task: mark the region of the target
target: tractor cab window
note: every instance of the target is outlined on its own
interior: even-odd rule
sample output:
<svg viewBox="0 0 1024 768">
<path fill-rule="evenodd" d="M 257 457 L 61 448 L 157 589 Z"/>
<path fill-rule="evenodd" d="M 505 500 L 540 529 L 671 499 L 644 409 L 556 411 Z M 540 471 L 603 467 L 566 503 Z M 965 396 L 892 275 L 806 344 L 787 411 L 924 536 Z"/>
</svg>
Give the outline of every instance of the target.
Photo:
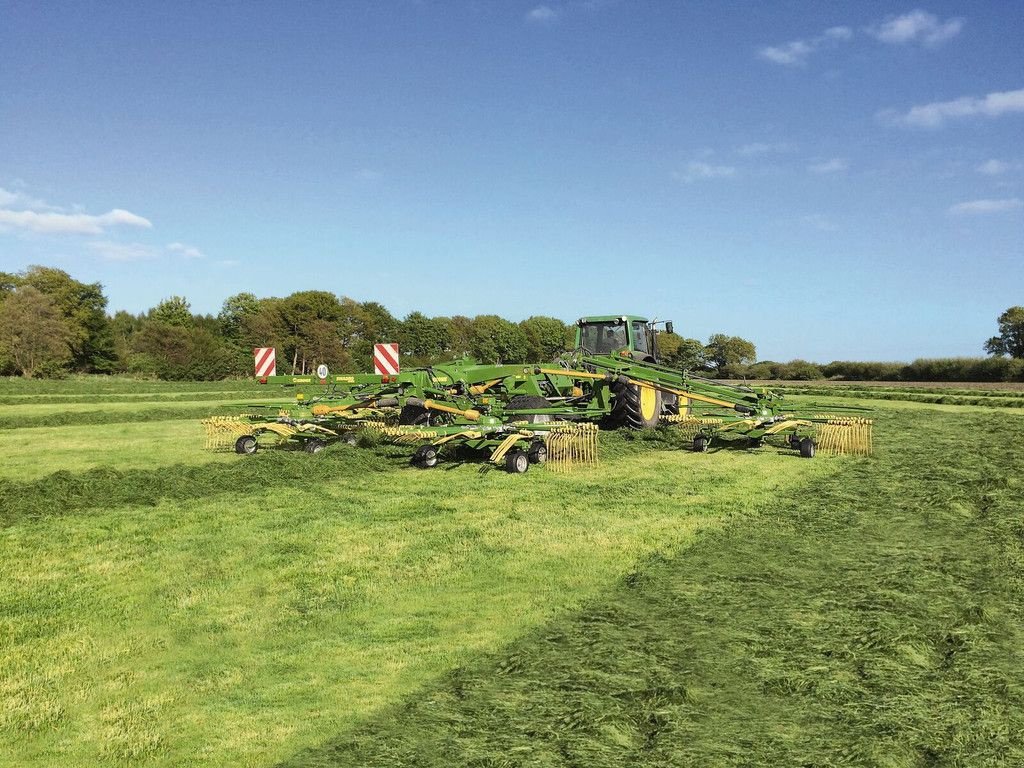
<svg viewBox="0 0 1024 768">
<path fill-rule="evenodd" d="M 633 321 L 633 334 L 635 342 L 635 351 L 645 354 L 650 354 L 648 338 L 648 329 L 646 323 L 639 321 Z"/>
<path fill-rule="evenodd" d="M 625 325 L 621 323 L 607 322 L 600 323 L 586 323 L 581 326 L 581 346 L 596 354 L 609 354 L 628 346 L 628 342 Z"/>
</svg>

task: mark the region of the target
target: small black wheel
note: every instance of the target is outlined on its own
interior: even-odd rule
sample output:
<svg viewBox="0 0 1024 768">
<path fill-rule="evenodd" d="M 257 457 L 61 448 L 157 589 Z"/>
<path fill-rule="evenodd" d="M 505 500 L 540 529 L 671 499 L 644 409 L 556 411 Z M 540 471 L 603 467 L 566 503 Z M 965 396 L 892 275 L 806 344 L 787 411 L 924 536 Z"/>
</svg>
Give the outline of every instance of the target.
<svg viewBox="0 0 1024 768">
<path fill-rule="evenodd" d="M 762 447 L 762 438 L 758 437 L 752 437 L 748 439 L 748 447 L 752 449 L 756 449 Z"/>
<path fill-rule="evenodd" d="M 800 441 L 800 448 L 799 448 L 801 457 L 806 458 L 814 458 L 816 447 L 814 440 L 807 436 Z"/>
<path fill-rule="evenodd" d="M 528 470 L 530 462 L 527 454 L 520 450 L 509 452 L 505 459 L 505 468 L 509 473 L 518 474 L 524 473 Z"/>
<path fill-rule="evenodd" d="M 535 464 L 544 464 L 547 459 L 547 450 L 545 442 L 542 440 L 535 440 L 530 446 L 528 456 L 529 462 Z"/>
<path fill-rule="evenodd" d="M 424 445 L 419 448 L 414 455 L 413 462 L 418 467 L 425 469 L 431 468 L 437 465 L 438 461 L 438 453 L 436 448 L 431 445 Z"/>
<path fill-rule="evenodd" d="M 800 450 L 801 444 L 801 438 L 796 434 L 791 434 L 788 439 L 790 448 L 796 450 Z"/>
<path fill-rule="evenodd" d="M 313 438 L 306 441 L 303 447 L 306 452 L 312 454 L 318 454 L 326 447 L 326 443 L 322 440 L 318 438 Z"/>
<path fill-rule="evenodd" d="M 358 444 L 358 438 L 354 431 L 350 431 L 344 433 L 341 440 L 345 445 L 354 446 Z"/>
<path fill-rule="evenodd" d="M 235 453 L 249 455 L 255 453 L 258 449 L 258 443 L 256 437 L 252 435 L 243 435 L 236 440 L 235 445 Z"/>
<path fill-rule="evenodd" d="M 707 452 L 709 447 L 710 442 L 708 437 L 704 435 L 697 435 L 693 441 L 693 452 Z"/>
</svg>

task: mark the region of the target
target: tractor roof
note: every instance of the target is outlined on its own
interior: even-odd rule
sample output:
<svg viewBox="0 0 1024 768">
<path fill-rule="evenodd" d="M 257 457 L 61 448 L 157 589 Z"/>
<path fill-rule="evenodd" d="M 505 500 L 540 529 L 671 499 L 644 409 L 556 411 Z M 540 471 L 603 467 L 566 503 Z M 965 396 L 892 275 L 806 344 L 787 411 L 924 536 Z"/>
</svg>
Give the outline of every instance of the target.
<svg viewBox="0 0 1024 768">
<path fill-rule="evenodd" d="M 633 315 L 603 315 L 599 316 L 586 316 L 579 319 L 578 324 L 586 323 L 605 322 L 612 322 L 621 320 L 632 321 L 648 322 L 645 317 Z"/>
</svg>

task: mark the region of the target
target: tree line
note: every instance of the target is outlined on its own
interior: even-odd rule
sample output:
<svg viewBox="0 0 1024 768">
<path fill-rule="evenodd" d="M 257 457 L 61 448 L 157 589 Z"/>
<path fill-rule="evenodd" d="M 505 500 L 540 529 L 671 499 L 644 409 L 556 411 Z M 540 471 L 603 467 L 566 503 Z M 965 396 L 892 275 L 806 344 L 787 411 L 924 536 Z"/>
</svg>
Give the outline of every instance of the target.
<svg viewBox="0 0 1024 768">
<path fill-rule="evenodd" d="M 171 296 L 144 313 L 107 312 L 107 300 L 99 283 L 82 283 L 56 267 L 34 266 L 18 274 L 0 273 L 0 375 L 56 377 L 72 373 L 122 373 L 172 380 L 207 380 L 253 375 L 253 347 L 272 346 L 277 350 L 277 373 L 309 373 L 322 363 L 337 372 L 371 371 L 373 344 L 398 341 L 403 366 L 418 366 L 469 355 L 484 363 L 551 361 L 574 344 L 574 328 L 554 317 L 533 316 L 516 323 L 496 315 L 430 317 L 415 310 L 399 320 L 378 302 L 360 302 L 322 290 L 299 291 L 283 298 L 261 298 L 245 292 L 228 297 L 217 315 L 193 313 L 185 297 Z M 1024 347 L 1024 308 L 1016 307 L 1000 316 L 1000 335 L 986 343 L 993 358 L 954 360 L 942 365 L 866 363 L 757 362 L 755 344 L 740 337 L 714 333 L 707 342 L 663 332 L 658 335 L 659 348 L 665 363 L 719 377 L 768 379 L 871 378 L 883 375 L 904 377 L 911 372 L 921 381 L 940 375 L 945 380 L 1024 380 Z"/>
</svg>

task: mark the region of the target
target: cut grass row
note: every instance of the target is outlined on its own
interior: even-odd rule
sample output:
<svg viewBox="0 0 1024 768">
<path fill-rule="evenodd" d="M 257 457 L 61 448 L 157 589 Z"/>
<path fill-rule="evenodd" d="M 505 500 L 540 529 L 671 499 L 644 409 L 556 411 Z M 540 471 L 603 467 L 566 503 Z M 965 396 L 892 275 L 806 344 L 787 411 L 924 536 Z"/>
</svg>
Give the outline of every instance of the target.
<svg viewBox="0 0 1024 768">
<path fill-rule="evenodd" d="M 204 431 L 195 419 L 173 421 L 129 422 L 89 425 L 11 429 L 0 431 L 0 479 L 16 484 L 36 481 L 60 471 L 62 477 L 84 477 L 87 470 L 105 468 L 123 472 L 129 470 L 155 470 L 175 464 L 197 465 L 231 461 L 232 454 L 203 451 Z M 61 483 L 59 478 L 50 482 Z"/>
<path fill-rule="evenodd" d="M 253 379 L 206 381 L 165 381 L 138 379 L 127 376 L 77 375 L 64 379 L 27 379 L 20 377 L 0 377 L 0 396 L 40 396 L 166 394 L 184 392 L 213 392 L 226 390 L 237 391 L 259 390 L 268 388 L 259 384 Z"/>
<path fill-rule="evenodd" d="M 35 404 L 5 408 L 0 416 L 0 430 L 18 430 L 23 428 L 54 427 L 80 425 L 99 425 L 192 419 L 197 422 L 204 418 L 215 415 L 234 415 L 246 410 L 240 399 L 230 401 L 186 402 L 105 403 L 98 406 L 88 404 Z M 281 400 L 279 404 L 286 405 L 289 401 Z M 270 400 L 259 400 L 263 403 L 274 402 Z"/>
<path fill-rule="evenodd" d="M 219 765 L 265 765 L 332 737 L 483 652 L 494 652 L 536 625 L 582 605 L 652 552 L 671 553 L 691 543 L 698 532 L 753 514 L 803 481 L 825 478 L 842 465 L 836 461 L 806 462 L 787 452 L 722 451 L 715 454 L 646 450 L 634 443 L 612 440 L 602 466 L 567 476 L 534 470 L 523 477 L 456 463 L 426 472 L 408 468 L 408 451 L 335 448 L 318 456 L 272 451 L 207 467 L 62 472 L 38 481 L 0 485 L 7 526 L 0 534 L 0 740 L 5 743 L 0 765 L 179 765 L 201 761 Z"/>
<path fill-rule="evenodd" d="M 595 766 L 703 765 L 1004 766 L 1024 764 L 1024 486 L 1020 477 L 1024 448 L 1014 427 L 994 415 L 926 412 L 888 413 L 876 456 L 777 496 L 761 516 L 705 534 L 690 548 L 649 560 L 581 610 L 555 619 L 497 653 L 465 664 L 378 715 L 373 721 L 287 761 L 286 766 Z"/>
<path fill-rule="evenodd" d="M 27 394 L 0 396 L 0 405 L 20 406 L 50 404 L 88 403 L 94 406 L 101 406 L 111 403 L 182 402 L 187 402 L 235 399 L 244 399 L 249 400 L 266 397 L 280 397 L 282 390 L 278 388 L 255 390 L 251 388 L 226 388 L 212 391 L 187 391 L 166 393 L 160 392 L 108 393 L 84 394 Z"/>
<path fill-rule="evenodd" d="M 1024 396 L 1018 393 L 972 392 L 965 395 L 958 394 L 922 393 L 910 390 L 886 389 L 849 389 L 842 387 L 800 387 L 790 386 L 778 389 L 783 394 L 805 396 L 822 396 L 863 400 L 878 400 L 903 401 L 919 403 L 1008 408 L 1024 408 Z"/>
</svg>

